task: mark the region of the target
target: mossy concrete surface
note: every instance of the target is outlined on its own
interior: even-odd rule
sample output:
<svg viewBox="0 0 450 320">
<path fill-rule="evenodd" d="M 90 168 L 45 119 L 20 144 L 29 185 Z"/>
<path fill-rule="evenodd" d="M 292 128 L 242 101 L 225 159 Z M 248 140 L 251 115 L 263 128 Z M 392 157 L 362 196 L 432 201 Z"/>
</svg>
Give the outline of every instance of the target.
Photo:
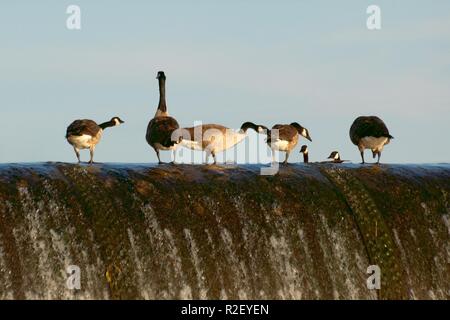
<svg viewBox="0 0 450 320">
<path fill-rule="evenodd" d="M 212 166 L 108 164 L 78 165 L 60 163 L 0 164 L 0 299 L 450 299 L 450 165 L 365 165 L 303 164 L 282 166 L 276 176 L 260 176 L 261 165 Z M 368 290 L 366 283 L 369 265 L 378 265 L 381 270 L 381 290 Z M 70 264 L 80 267 L 81 290 L 72 290 L 67 287 L 67 268 Z"/>
</svg>

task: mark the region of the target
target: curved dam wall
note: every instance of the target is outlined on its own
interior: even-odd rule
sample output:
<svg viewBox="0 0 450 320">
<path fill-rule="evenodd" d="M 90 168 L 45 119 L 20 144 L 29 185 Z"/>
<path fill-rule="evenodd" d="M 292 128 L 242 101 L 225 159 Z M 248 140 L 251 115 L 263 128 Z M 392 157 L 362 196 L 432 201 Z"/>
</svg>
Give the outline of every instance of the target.
<svg viewBox="0 0 450 320">
<path fill-rule="evenodd" d="M 353 299 L 450 299 L 450 165 L 390 165 L 370 166 L 319 164 L 282 166 L 276 176 L 260 176 L 260 166 L 112 165 L 83 166 L 58 163 L 0 165 L 0 299 L 7 299 Z M 381 272 L 381 290 L 369 290 L 366 285 L 368 265 L 378 265 Z M 78 291 L 67 288 L 67 267 L 71 265 L 79 266 L 81 287 Z"/>
</svg>

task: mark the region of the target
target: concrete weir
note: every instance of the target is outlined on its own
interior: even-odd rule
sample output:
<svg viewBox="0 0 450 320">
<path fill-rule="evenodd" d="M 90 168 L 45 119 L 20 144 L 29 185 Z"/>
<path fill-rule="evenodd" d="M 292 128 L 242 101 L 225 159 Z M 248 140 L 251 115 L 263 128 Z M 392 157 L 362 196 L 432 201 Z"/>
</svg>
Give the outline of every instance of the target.
<svg viewBox="0 0 450 320">
<path fill-rule="evenodd" d="M 58 163 L 0 164 L 0 299 L 450 299 L 450 165 L 366 165 L 302 164 L 282 166 L 276 176 L 261 176 L 259 165 L 214 166 L 113 164 L 77 165 Z M 367 267 L 378 265 L 381 272 L 381 290 L 367 289 Z M 68 266 L 79 266 L 80 289 L 70 289 L 68 285 Z"/>
</svg>

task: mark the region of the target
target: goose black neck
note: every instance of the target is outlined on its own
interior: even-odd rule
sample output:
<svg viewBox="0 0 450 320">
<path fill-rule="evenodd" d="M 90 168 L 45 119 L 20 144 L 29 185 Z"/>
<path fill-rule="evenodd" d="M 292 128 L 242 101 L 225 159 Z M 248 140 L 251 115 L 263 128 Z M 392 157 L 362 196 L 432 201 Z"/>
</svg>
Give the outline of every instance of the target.
<svg viewBox="0 0 450 320">
<path fill-rule="evenodd" d="M 303 153 L 303 155 L 304 163 L 308 163 L 309 162 L 309 158 L 308 153 Z"/>
<path fill-rule="evenodd" d="M 245 134 L 246 133 L 248 129 L 252 129 L 256 131 L 257 133 L 258 131 L 258 126 L 255 124 L 251 122 L 245 122 L 241 127 L 241 132 L 242 130 Z"/>
<path fill-rule="evenodd" d="M 167 112 L 166 97 L 165 83 L 165 79 L 161 77 L 157 80 L 159 80 L 159 84 L 160 98 L 159 102 L 158 109 L 159 110 L 163 112 Z"/>
<path fill-rule="evenodd" d="M 107 128 L 115 126 L 115 122 L 111 121 L 106 121 L 108 122 L 105 122 L 99 125 L 99 127 L 103 130 Z"/>
</svg>

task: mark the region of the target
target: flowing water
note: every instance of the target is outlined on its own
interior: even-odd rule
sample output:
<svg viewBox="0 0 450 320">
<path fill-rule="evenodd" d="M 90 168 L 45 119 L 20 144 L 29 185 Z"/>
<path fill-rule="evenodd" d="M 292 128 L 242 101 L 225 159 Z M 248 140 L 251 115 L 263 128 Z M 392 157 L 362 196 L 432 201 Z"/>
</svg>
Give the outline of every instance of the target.
<svg viewBox="0 0 450 320">
<path fill-rule="evenodd" d="M 370 166 L 318 164 L 282 166 L 277 176 L 260 176 L 260 166 L 115 165 L 108 164 L 88 166 L 57 163 L 0 165 L 0 299 L 295 299 L 450 299 L 450 165 L 392 165 Z M 368 265 L 378 265 L 381 270 L 381 290 L 369 290 L 366 285 Z M 69 274 L 65 271 L 70 264 L 80 267 L 81 285 L 80 290 L 70 290 L 66 284 Z"/>
</svg>

